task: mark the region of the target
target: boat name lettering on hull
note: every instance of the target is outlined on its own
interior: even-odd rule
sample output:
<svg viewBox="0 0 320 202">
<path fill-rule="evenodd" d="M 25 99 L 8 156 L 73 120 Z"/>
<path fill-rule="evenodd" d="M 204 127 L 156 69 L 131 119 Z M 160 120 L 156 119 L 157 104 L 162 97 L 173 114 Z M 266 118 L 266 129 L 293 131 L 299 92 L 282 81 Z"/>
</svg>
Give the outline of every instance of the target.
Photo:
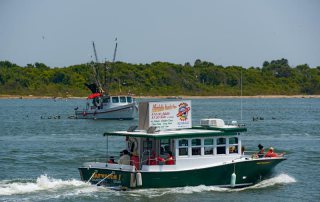
<svg viewBox="0 0 320 202">
<path fill-rule="evenodd" d="M 257 165 L 261 165 L 270 164 L 272 162 L 267 162 L 269 161 L 265 162 L 257 162 Z"/>
<path fill-rule="evenodd" d="M 102 179 L 107 178 L 105 179 L 119 180 L 121 179 L 121 175 L 113 174 L 101 174 L 97 173 L 92 177 L 95 179 Z"/>
</svg>

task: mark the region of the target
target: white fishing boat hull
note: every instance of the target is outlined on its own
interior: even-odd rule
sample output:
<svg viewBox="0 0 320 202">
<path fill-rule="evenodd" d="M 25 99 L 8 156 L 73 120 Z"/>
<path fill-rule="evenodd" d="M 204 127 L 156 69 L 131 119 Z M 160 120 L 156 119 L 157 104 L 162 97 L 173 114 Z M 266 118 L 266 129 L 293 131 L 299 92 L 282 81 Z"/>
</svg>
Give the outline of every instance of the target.
<svg viewBox="0 0 320 202">
<path fill-rule="evenodd" d="M 129 120 L 134 119 L 134 116 L 136 111 L 136 107 L 135 103 L 130 103 L 132 104 L 123 105 L 115 107 L 99 109 L 78 110 L 75 111 L 76 118 L 81 119 L 124 119 Z"/>
</svg>

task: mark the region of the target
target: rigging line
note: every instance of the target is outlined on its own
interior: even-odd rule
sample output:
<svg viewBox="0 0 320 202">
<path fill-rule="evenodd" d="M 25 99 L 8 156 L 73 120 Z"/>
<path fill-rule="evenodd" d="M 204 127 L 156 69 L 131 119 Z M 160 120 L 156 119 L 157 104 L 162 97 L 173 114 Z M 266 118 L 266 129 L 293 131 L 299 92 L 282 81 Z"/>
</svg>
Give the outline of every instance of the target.
<svg viewBox="0 0 320 202">
<path fill-rule="evenodd" d="M 96 186 L 97 186 L 106 179 L 110 176 L 114 174 L 114 171 L 111 172 L 111 173 L 97 183 Z"/>
<path fill-rule="evenodd" d="M 86 183 L 90 182 L 93 177 L 97 172 L 96 170 L 95 170 L 89 179 Z"/>
</svg>

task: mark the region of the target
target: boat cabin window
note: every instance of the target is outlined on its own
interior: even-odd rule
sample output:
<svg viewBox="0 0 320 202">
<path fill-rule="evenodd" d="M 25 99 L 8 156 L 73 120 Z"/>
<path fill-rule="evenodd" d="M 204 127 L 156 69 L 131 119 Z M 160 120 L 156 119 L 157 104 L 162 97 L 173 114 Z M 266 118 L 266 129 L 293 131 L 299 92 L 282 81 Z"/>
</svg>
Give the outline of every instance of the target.
<svg viewBox="0 0 320 202">
<path fill-rule="evenodd" d="M 132 97 L 127 97 L 127 101 L 128 103 L 132 103 Z"/>
<path fill-rule="evenodd" d="M 152 148 L 152 141 L 150 140 L 146 140 L 144 141 L 143 142 L 143 152 L 149 151 L 151 155 L 152 150 L 151 152 Z"/>
<path fill-rule="evenodd" d="M 108 96 L 107 98 L 103 98 L 103 103 L 109 103 L 110 102 L 110 98 Z"/>
<path fill-rule="evenodd" d="M 168 139 L 161 139 L 160 142 L 160 154 L 163 155 L 168 154 L 168 153 L 170 150 L 170 140 Z"/>
<path fill-rule="evenodd" d="M 204 139 L 204 155 L 213 155 L 214 153 L 214 139 L 210 138 L 206 138 L 208 139 Z"/>
<path fill-rule="evenodd" d="M 229 153 L 238 153 L 238 138 L 236 137 L 233 137 L 229 138 Z"/>
<path fill-rule="evenodd" d="M 188 156 L 188 145 L 189 145 L 188 143 L 188 139 L 183 139 L 179 140 L 179 156 Z"/>
<path fill-rule="evenodd" d="M 126 103 L 126 97 L 120 97 L 120 103 Z"/>
<path fill-rule="evenodd" d="M 112 103 L 119 103 L 119 97 L 112 97 Z"/>
<path fill-rule="evenodd" d="M 192 139 L 191 143 L 192 149 L 192 155 L 201 155 L 201 139 Z"/>
<path fill-rule="evenodd" d="M 226 154 L 226 138 L 218 138 L 217 141 L 217 154 Z"/>
</svg>

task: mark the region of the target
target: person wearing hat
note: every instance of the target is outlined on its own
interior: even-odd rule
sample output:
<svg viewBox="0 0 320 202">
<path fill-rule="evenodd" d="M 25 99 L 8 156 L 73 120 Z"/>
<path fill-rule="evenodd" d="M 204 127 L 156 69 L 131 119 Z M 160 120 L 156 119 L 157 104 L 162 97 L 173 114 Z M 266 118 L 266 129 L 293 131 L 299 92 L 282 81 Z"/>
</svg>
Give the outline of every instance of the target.
<svg viewBox="0 0 320 202">
<path fill-rule="evenodd" d="M 272 147 L 271 146 L 265 156 L 266 157 L 281 157 L 285 154 L 284 153 L 278 154 L 274 152 L 274 148 Z"/>
<path fill-rule="evenodd" d="M 259 148 L 258 157 L 261 158 L 264 156 L 264 149 L 263 145 L 259 144 L 258 147 Z"/>
<path fill-rule="evenodd" d="M 119 158 L 118 163 L 119 164 L 130 165 L 130 156 L 128 150 L 123 150 L 123 155 Z"/>
</svg>

